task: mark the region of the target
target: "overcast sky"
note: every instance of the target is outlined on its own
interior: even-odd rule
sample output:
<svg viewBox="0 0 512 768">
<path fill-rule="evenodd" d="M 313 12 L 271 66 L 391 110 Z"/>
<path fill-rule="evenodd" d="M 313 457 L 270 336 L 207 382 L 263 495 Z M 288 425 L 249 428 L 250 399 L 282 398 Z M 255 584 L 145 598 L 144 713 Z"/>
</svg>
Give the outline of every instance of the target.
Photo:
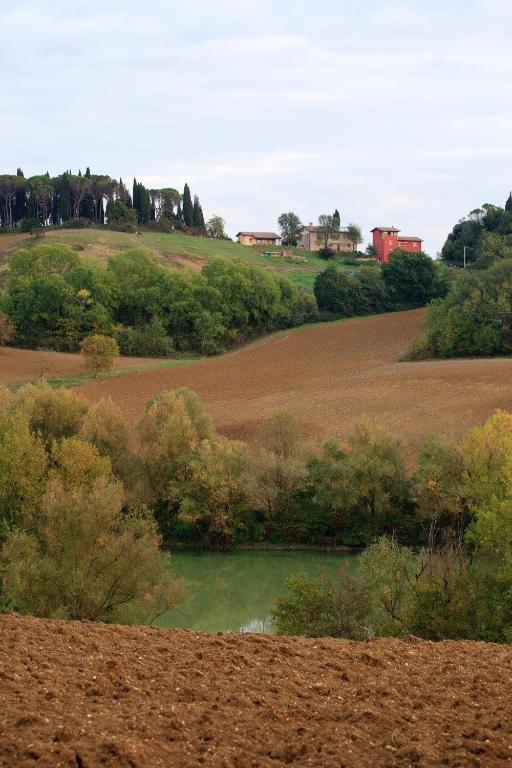
<svg viewBox="0 0 512 768">
<path fill-rule="evenodd" d="M 377 0 L 187 0 L 114 0 L 98 2 L 0 0 L 2 86 L 0 96 L 0 172 L 14 172 L 19 164 L 27 175 L 47 171 L 54 175 L 67 168 L 105 172 L 130 182 L 134 175 L 149 186 L 182 186 L 186 180 L 200 196 L 206 216 L 217 213 L 225 217 L 231 236 L 241 229 L 272 230 L 281 211 L 294 210 L 305 224 L 338 207 L 343 223 L 357 222 L 368 243 L 373 225 L 393 224 L 405 234 L 424 236 L 426 251 L 435 256 L 452 225 L 474 207 L 487 202 L 503 204 L 512 186 L 512 4 L 507 0 L 426 0 L 422 2 L 384 2 Z"/>
</svg>

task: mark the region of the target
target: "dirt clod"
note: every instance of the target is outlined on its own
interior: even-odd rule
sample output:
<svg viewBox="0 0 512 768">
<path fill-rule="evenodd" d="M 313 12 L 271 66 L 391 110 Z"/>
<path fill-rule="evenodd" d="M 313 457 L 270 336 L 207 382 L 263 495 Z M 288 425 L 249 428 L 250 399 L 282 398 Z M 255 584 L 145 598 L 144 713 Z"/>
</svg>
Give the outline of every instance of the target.
<svg viewBox="0 0 512 768">
<path fill-rule="evenodd" d="M 512 764 L 512 647 L 466 642 L 427 643 L 412 637 L 405 641 L 381 639 L 366 643 L 330 640 L 319 641 L 251 635 L 213 635 L 190 632 L 39 620 L 5 615 L 0 617 L 0 767 L 67 766 L 74 768 L 124 768 L 212 766 L 216 768 L 273 768 L 289 765 L 328 768 L 378 766 L 405 768 L 472 766 L 503 768 Z"/>
</svg>

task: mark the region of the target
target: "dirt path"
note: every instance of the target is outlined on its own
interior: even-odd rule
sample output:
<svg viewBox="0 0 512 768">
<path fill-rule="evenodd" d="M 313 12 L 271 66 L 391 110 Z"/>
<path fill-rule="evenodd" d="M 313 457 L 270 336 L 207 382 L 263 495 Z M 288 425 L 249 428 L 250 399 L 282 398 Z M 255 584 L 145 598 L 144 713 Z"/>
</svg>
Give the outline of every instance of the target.
<svg viewBox="0 0 512 768">
<path fill-rule="evenodd" d="M 379 640 L 363 643 L 329 640 L 318 641 L 255 635 L 213 635 L 140 628 L 21 619 L 4 615 L 0 619 L 0 767 L 15 768 L 66 766 L 70 768 L 196 768 L 201 765 L 219 768 L 276 768 L 287 765 L 321 768 L 456 768 L 503 768 L 512 764 L 512 648 L 480 643 Z"/>
<path fill-rule="evenodd" d="M 194 390 L 207 405 L 219 430 L 231 436 L 250 439 L 256 425 L 275 410 L 287 410 L 298 419 L 308 437 L 319 442 L 329 435 L 344 435 L 361 419 L 368 417 L 404 439 L 409 457 L 414 457 L 428 435 L 435 430 L 451 438 L 460 436 L 473 425 L 481 423 L 497 408 L 512 410 L 512 359 L 397 363 L 421 331 L 423 311 L 411 311 L 317 326 L 276 335 L 260 343 L 231 354 L 178 368 L 147 371 L 108 381 L 89 383 L 80 390 L 93 401 L 109 393 L 131 419 L 139 414 L 145 402 L 161 390 L 185 386 Z"/>
</svg>

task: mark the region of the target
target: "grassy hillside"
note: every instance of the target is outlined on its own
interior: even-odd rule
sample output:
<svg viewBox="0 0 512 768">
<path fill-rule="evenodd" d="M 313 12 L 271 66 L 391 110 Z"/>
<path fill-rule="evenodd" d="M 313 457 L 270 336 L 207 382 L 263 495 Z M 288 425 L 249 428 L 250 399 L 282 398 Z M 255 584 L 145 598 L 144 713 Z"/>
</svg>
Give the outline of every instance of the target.
<svg viewBox="0 0 512 768">
<path fill-rule="evenodd" d="M 42 241 L 50 243 L 64 243 L 80 251 L 83 257 L 102 258 L 133 248 L 144 248 L 151 252 L 163 263 L 172 267 L 187 266 L 193 269 L 200 270 L 203 264 L 209 259 L 217 256 L 241 258 L 251 263 L 272 268 L 285 275 L 297 285 L 312 292 L 315 276 L 326 268 L 327 262 L 314 253 L 301 251 L 295 248 L 285 248 L 292 257 L 275 256 L 265 256 L 264 252 L 268 248 L 261 246 L 251 247 L 232 242 L 198 237 L 193 237 L 180 233 L 150 233 L 130 234 L 100 229 L 53 229 L 44 233 Z M 353 270 L 358 265 L 350 259 L 341 258 L 336 262 L 341 270 Z M 293 257 L 301 257 L 307 261 L 294 262 Z M 272 246 L 269 250 L 279 252 L 283 249 Z"/>
</svg>

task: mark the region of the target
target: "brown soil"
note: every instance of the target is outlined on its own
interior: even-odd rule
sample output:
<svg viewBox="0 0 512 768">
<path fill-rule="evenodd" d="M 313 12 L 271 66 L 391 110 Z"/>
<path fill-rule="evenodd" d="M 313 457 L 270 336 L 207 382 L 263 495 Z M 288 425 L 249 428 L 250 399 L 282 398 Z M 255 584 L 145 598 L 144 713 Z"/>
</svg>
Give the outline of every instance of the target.
<svg viewBox="0 0 512 768">
<path fill-rule="evenodd" d="M 275 335 L 261 342 L 224 356 L 181 367 L 140 372 L 117 379 L 90 383 L 80 389 L 92 401 L 109 393 L 131 419 L 139 414 L 145 402 L 161 390 L 185 386 L 195 391 L 206 404 L 219 431 L 230 436 L 250 439 L 256 425 L 275 410 L 286 410 L 298 419 L 307 437 L 317 442 L 329 435 L 343 436 L 361 419 L 368 417 L 403 439 L 409 456 L 414 458 L 429 433 L 437 431 L 450 438 L 457 438 L 473 425 L 482 423 L 496 408 L 512 410 L 512 359 L 438 361 L 398 363 L 421 330 L 423 311 L 412 311 L 318 326 Z"/>
<path fill-rule="evenodd" d="M 46 351 L 23 350 L 14 348 L 2 347 L 0 351 L 0 385 L 31 381 L 41 377 L 44 371 L 46 378 L 67 377 L 86 373 L 83 359 L 81 355 Z M 114 364 L 114 370 L 120 370 L 153 366 L 161 361 L 154 359 L 131 357 L 119 357 Z"/>
<path fill-rule="evenodd" d="M 429 643 L 411 638 L 407 641 L 385 639 L 363 642 L 277 638 L 261 635 L 213 635 L 153 629 L 23 619 L 4 615 L 0 620 L 0 766 L 6 768 L 34 766 L 165 768 L 191 768 L 203 765 L 224 768 L 274 768 L 291 765 L 321 768 L 470 767 L 503 767 L 512 765 L 512 647 L 466 642 Z"/>
<path fill-rule="evenodd" d="M 207 263 L 206 260 L 184 254 L 174 253 L 167 254 L 167 258 L 172 266 L 183 268 L 187 268 L 197 273 L 201 272 L 203 267 Z"/>
</svg>

